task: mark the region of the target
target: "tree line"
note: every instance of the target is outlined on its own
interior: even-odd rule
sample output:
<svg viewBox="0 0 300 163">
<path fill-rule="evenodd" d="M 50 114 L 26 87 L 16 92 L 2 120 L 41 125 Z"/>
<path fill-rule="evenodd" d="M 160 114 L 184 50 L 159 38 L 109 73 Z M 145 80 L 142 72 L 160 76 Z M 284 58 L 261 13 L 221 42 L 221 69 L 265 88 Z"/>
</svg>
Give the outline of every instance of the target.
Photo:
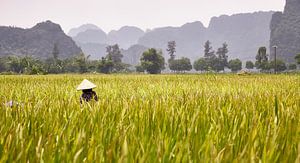
<svg viewBox="0 0 300 163">
<path fill-rule="evenodd" d="M 228 50 L 228 46 L 225 42 L 222 47 L 218 48 L 217 52 L 213 51 L 210 41 L 207 41 L 204 46 L 204 57 L 198 59 L 192 64 L 189 58 L 184 57 L 177 59 L 175 54 L 176 52 L 176 43 L 177 42 L 173 41 L 168 42 L 167 51 L 170 56 L 168 60 L 168 66 L 171 71 L 176 72 L 183 72 L 192 70 L 193 66 L 196 71 L 215 71 L 217 72 L 224 71 L 225 67 L 231 68 L 231 71 L 235 72 L 242 69 L 242 62 L 237 59 L 228 61 L 228 55 L 227 57 Z M 141 60 L 141 64 L 136 67 L 137 71 L 142 72 L 146 71 L 151 74 L 156 73 L 162 71 L 165 67 L 164 60 L 162 56 L 162 51 L 157 52 L 155 49 L 150 49 L 143 53 Z M 155 71 L 152 69 L 156 69 Z"/>
<path fill-rule="evenodd" d="M 168 66 L 171 71 L 176 72 L 181 72 L 190 71 L 193 67 L 196 71 L 207 72 L 211 72 L 209 71 L 218 72 L 225 71 L 225 68 L 227 68 L 234 72 L 240 71 L 242 68 L 242 62 L 239 58 L 228 60 L 228 52 L 229 52 L 227 43 L 223 43 L 221 47 L 214 51 L 209 40 L 204 43 L 204 55 L 200 58 L 195 61 L 192 66 L 190 59 L 185 57 L 180 58 L 176 60 L 176 41 L 169 41 L 166 50 L 170 56 L 168 60 Z M 154 49 L 149 49 L 148 51 L 144 52 L 141 61 L 140 65 L 136 66 L 136 69 L 138 72 L 142 72 L 146 71 L 151 74 L 159 73 L 165 68 L 164 59 L 162 56 L 162 52 Z M 255 68 L 262 72 L 269 72 L 275 69 L 275 62 L 268 59 L 267 50 L 265 47 L 260 47 L 255 58 L 255 64 L 251 61 L 246 61 L 246 69 L 250 70 Z M 288 66 L 281 60 L 276 60 L 276 71 L 279 72 L 284 71 L 288 69 L 293 70 L 298 69 L 296 64 L 289 64 Z M 296 62 L 300 65 L 300 53 L 295 58 Z"/>
<path fill-rule="evenodd" d="M 76 56 L 70 58 L 62 59 L 59 58 L 59 51 L 55 43 L 52 52 L 52 57 L 45 60 L 38 59 L 30 56 L 6 56 L 0 58 L 0 72 L 7 72 L 3 74 L 13 73 L 28 74 L 48 74 L 71 73 L 81 73 L 96 72 L 109 74 L 109 73 L 132 72 L 134 71 L 131 65 L 123 63 L 122 60 L 123 56 L 119 47 L 118 44 L 112 45 L 106 47 L 106 56 L 101 58 L 100 60 L 91 60 L 89 55 L 87 56 L 82 53 Z M 177 73 L 190 71 L 194 68 L 196 71 L 207 72 L 224 72 L 226 68 L 234 72 L 240 71 L 242 68 L 242 62 L 239 58 L 228 60 L 228 46 L 225 42 L 217 51 L 214 51 L 209 40 L 204 43 L 204 55 L 196 60 L 192 64 L 189 58 L 184 57 L 176 58 L 176 41 L 169 41 L 166 50 L 170 56 L 166 64 L 162 51 L 154 48 L 150 48 L 143 53 L 140 59 L 140 64 L 134 67 L 136 72 L 146 72 L 152 74 L 157 74 L 162 72 L 167 66 L 170 71 Z M 255 58 L 255 64 L 251 61 L 247 61 L 245 66 L 248 70 L 255 68 L 262 72 L 269 72 L 275 69 L 275 61 L 269 61 L 266 47 L 260 47 Z M 288 66 L 281 60 L 277 60 L 276 65 L 276 71 L 278 72 L 288 70 L 286 69 L 293 70 L 298 69 L 296 64 L 289 64 Z M 300 65 L 300 54 L 295 56 L 296 63 Z"/>
<path fill-rule="evenodd" d="M 56 45 L 54 44 L 52 55 L 53 56 L 45 60 L 35 58 L 31 56 L 6 56 L 0 58 L 0 72 L 6 72 L 5 74 L 9 73 L 32 74 L 49 74 L 72 73 L 86 73 L 90 72 L 109 73 L 116 72 L 129 71 L 130 65 L 124 63 L 123 64 L 121 60 L 123 56 L 120 50 L 118 45 L 113 45 L 105 47 L 107 52 L 106 57 L 103 57 L 99 60 L 91 60 L 90 55 L 86 55 L 82 53 L 73 57 L 62 59 L 59 58 L 59 52 Z"/>
</svg>

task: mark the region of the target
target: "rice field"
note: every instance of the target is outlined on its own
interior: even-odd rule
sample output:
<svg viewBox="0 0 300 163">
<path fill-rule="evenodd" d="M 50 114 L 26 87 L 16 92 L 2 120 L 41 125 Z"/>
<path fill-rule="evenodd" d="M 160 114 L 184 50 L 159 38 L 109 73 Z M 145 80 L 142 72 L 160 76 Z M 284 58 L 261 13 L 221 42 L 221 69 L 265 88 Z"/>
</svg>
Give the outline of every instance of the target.
<svg viewBox="0 0 300 163">
<path fill-rule="evenodd" d="M 0 162 L 164 162 L 300 162 L 300 75 L 253 75 L 247 76 L 202 74 L 202 75 L 59 75 L 35 76 L 0 76 Z M 77 85 L 85 78 L 99 86 L 95 89 L 100 101 L 80 105 L 79 100 L 81 92 L 76 90 Z M 19 104 L 11 107 L 5 104 L 12 100 Z"/>
</svg>

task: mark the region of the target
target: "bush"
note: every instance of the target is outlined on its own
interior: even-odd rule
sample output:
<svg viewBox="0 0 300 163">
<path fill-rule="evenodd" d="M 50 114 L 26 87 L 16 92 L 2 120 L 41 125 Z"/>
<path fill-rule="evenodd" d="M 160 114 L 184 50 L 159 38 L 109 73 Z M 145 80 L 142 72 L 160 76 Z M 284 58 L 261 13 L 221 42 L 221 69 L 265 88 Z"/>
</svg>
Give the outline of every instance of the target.
<svg viewBox="0 0 300 163">
<path fill-rule="evenodd" d="M 290 64 L 288 67 L 289 70 L 296 70 L 297 69 L 297 65 L 295 64 Z"/>
<path fill-rule="evenodd" d="M 233 59 L 235 60 L 230 60 L 229 63 L 229 68 L 230 68 L 232 72 L 236 72 L 242 69 L 242 62 L 238 59 Z"/>
</svg>

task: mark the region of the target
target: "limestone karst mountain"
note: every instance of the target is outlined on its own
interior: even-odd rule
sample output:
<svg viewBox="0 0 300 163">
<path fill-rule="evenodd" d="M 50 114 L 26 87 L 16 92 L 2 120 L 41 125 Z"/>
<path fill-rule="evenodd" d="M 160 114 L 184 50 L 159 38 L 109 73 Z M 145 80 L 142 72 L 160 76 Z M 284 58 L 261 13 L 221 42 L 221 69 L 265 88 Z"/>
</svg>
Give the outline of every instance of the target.
<svg viewBox="0 0 300 163">
<path fill-rule="evenodd" d="M 52 56 L 52 53 L 55 43 L 58 49 L 60 58 L 65 58 L 76 55 L 82 52 L 81 50 L 70 37 L 65 34 L 59 25 L 54 23 L 50 21 L 45 21 L 47 22 L 42 22 L 29 29 L 25 29 L 21 28 L 1 26 L 0 29 L 0 56 L 11 55 L 29 55 L 40 58 L 48 58 Z"/>
<path fill-rule="evenodd" d="M 144 35 L 144 31 L 136 27 L 130 26 L 125 26 L 121 28 L 118 30 L 113 30 L 111 31 L 107 34 L 102 30 L 98 27 L 94 25 L 88 24 L 89 25 L 84 25 L 77 28 L 73 28 L 69 33 L 73 38 L 73 39 L 76 43 L 83 51 L 85 53 L 92 56 L 90 57 L 93 59 L 98 59 L 105 56 L 106 54 L 106 49 L 105 47 L 109 45 L 117 44 L 124 50 L 125 48 L 125 50 L 136 44 L 137 44 L 139 38 L 143 36 Z M 76 35 L 75 34 L 74 36 L 75 32 L 79 32 Z M 133 57 L 136 54 L 132 54 Z"/>
<path fill-rule="evenodd" d="M 91 43 L 104 44 L 108 43 L 108 38 L 105 32 L 100 29 L 88 29 L 88 30 L 78 33 L 77 35 L 73 37 L 73 40 L 77 43 Z"/>
<path fill-rule="evenodd" d="M 85 31 L 91 29 L 95 30 L 100 29 L 100 28 L 95 25 L 91 24 L 83 24 L 85 25 L 81 25 L 81 26 L 76 28 L 72 28 L 68 33 L 69 36 L 73 37 L 77 35 L 77 34 Z"/>
<path fill-rule="evenodd" d="M 168 27 L 158 28 L 146 33 L 144 36 L 139 39 L 138 44 L 148 47 L 152 47 L 160 49 L 162 49 L 164 52 L 165 57 L 168 57 L 165 50 L 167 47 L 168 41 L 176 41 L 177 48 L 176 51 L 176 55 L 179 56 L 184 56 L 188 57 L 192 59 L 196 59 L 197 55 L 200 56 L 202 45 L 206 40 L 206 29 L 201 22 L 192 22 L 194 23 L 189 23 L 184 25 L 180 27 Z"/>
<path fill-rule="evenodd" d="M 136 27 L 130 26 L 125 26 L 117 30 L 112 30 L 112 31 L 108 33 L 108 39 L 109 39 L 108 43 L 111 44 L 119 44 L 120 47 L 124 49 L 128 49 L 131 46 L 135 44 L 137 44 L 139 38 L 143 36 L 144 35 L 144 31 Z"/>
<path fill-rule="evenodd" d="M 177 44 L 177 51 L 176 55 L 180 57 L 184 56 L 192 59 L 192 60 L 203 56 L 203 45 L 206 40 L 210 40 L 215 50 L 223 44 L 221 43 L 227 42 L 229 49 L 229 58 L 239 58 L 244 61 L 247 60 L 254 60 L 257 50 L 261 46 L 269 46 L 270 31 L 269 26 L 273 12 L 257 12 L 255 13 L 238 14 L 230 16 L 225 15 L 218 17 L 213 17 L 210 22 L 209 27 L 205 28 L 200 22 L 189 23 L 177 28 L 171 27 L 161 28 L 155 29 L 147 33 L 139 40 L 139 44 L 149 47 L 156 47 L 165 50 L 167 45 L 167 41 L 175 40 Z"/>
<path fill-rule="evenodd" d="M 139 28 L 132 26 L 126 26 L 122 27 L 118 30 L 112 30 L 107 34 L 101 29 L 95 25 L 91 24 L 86 24 L 76 28 L 74 28 L 69 31 L 68 35 L 72 37 L 78 44 L 85 43 L 107 44 L 113 45 L 111 44 L 118 44 L 121 48 L 126 49 L 135 44 L 137 44 L 139 38 L 143 36 L 144 35 L 144 31 Z"/>
<path fill-rule="evenodd" d="M 300 0 L 286 0 L 286 5 L 283 13 L 281 12 L 277 12 L 273 15 L 270 27 L 271 28 L 270 47 L 272 49 L 271 54 L 271 59 L 275 58 L 274 57 L 274 51 L 273 46 L 277 46 L 277 53 L 278 59 L 284 60 L 285 62 L 294 63 L 295 59 L 294 60 L 295 55 L 300 53 Z"/>
<path fill-rule="evenodd" d="M 225 42 L 227 42 L 229 49 L 229 58 L 239 58 L 244 61 L 249 60 L 254 60 L 258 49 L 261 46 L 269 47 L 270 33 L 270 24 L 273 12 L 269 12 L 260 12 L 240 14 L 231 15 L 231 16 L 224 15 L 212 18 L 208 27 L 205 27 L 200 21 L 185 24 L 179 27 L 165 27 L 153 29 L 146 32 L 144 32 L 138 28 L 125 26 L 116 31 L 112 31 L 105 37 L 104 32 L 95 40 L 93 36 L 89 36 L 86 31 L 80 33 L 76 36 L 72 38 L 79 44 L 83 43 L 86 45 L 90 42 L 94 43 L 93 46 L 88 46 L 82 47 L 84 52 L 96 51 L 96 49 L 88 49 L 93 47 L 96 48 L 95 44 L 99 44 L 99 46 L 117 44 L 119 44 L 122 49 L 127 49 L 132 46 L 137 44 L 146 47 L 154 47 L 163 50 L 165 57 L 169 57 L 165 49 L 166 49 L 168 41 L 176 41 L 177 47 L 176 57 L 187 57 L 193 60 L 203 56 L 203 46 L 205 41 L 209 40 L 213 43 L 212 45 L 215 50 L 221 46 Z M 100 58 L 106 53 L 102 51 L 100 56 L 100 52 L 90 54 L 96 58 Z M 78 40 L 78 35 L 83 35 L 86 39 L 82 41 Z M 95 33 L 94 36 L 98 36 Z"/>
</svg>

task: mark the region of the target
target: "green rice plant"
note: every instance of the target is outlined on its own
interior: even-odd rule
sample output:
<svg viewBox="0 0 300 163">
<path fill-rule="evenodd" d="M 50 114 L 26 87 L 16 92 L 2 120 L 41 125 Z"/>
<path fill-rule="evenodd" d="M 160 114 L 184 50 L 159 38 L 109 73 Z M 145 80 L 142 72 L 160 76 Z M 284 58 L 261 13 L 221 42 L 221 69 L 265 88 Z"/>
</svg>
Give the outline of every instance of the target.
<svg viewBox="0 0 300 163">
<path fill-rule="evenodd" d="M 58 75 L 36 76 L 0 76 L 0 162 L 147 162 L 300 162 L 300 75 L 253 75 L 247 76 L 202 74 L 204 75 Z M 76 91 L 76 86 L 85 78 L 91 81 L 97 85 L 96 91 L 99 97 L 99 102 L 93 102 L 80 106 L 79 99 L 81 92 Z M 12 107 L 4 105 L 11 100 L 15 101 L 19 104 Z"/>
</svg>

